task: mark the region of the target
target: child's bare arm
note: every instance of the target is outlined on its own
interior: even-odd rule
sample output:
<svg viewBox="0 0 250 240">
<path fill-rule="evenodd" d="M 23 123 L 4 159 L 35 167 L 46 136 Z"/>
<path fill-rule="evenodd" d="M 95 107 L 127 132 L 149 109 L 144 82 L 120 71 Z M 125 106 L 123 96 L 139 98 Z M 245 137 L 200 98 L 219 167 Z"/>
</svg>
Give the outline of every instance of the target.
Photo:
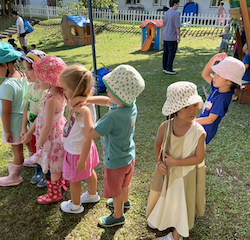
<svg viewBox="0 0 250 240">
<path fill-rule="evenodd" d="M 45 109 L 45 119 L 44 124 L 41 130 L 41 132 L 38 139 L 37 144 L 36 144 L 38 148 L 41 148 L 51 132 L 53 123 L 54 116 L 57 108 L 59 104 L 61 104 L 57 98 L 55 101 L 55 98 L 51 98 L 46 102 Z"/>
<path fill-rule="evenodd" d="M 209 82 L 207 83 L 211 84 L 212 78 L 213 78 L 211 74 L 212 72 L 212 67 L 215 63 L 215 62 L 223 59 L 227 57 L 227 54 L 223 52 L 224 53 L 219 53 L 213 56 L 206 65 L 204 69 L 203 68 L 202 76 L 206 82 Z"/>
<path fill-rule="evenodd" d="M 179 166 L 188 166 L 200 164 L 203 160 L 205 155 L 205 138 L 206 134 L 204 132 L 199 139 L 194 156 L 183 159 L 175 159 L 172 157 L 166 154 L 165 155 L 165 161 L 166 165 L 170 167 Z"/>
<path fill-rule="evenodd" d="M 73 107 L 77 105 L 82 106 L 86 105 L 87 103 L 91 103 L 102 106 L 110 106 L 110 101 L 109 97 L 103 96 L 95 96 L 87 97 L 77 96 L 71 100 L 71 106 Z"/>
<path fill-rule="evenodd" d="M 249 64 L 245 63 L 245 69 L 247 70 L 249 68 Z"/>
<path fill-rule="evenodd" d="M 12 133 L 10 131 L 11 116 L 12 110 L 12 101 L 10 101 L 2 99 L 2 120 L 3 128 L 5 133 L 6 141 L 8 142 L 12 142 Z"/>
<path fill-rule="evenodd" d="M 218 115 L 211 113 L 210 113 L 208 117 L 196 118 L 195 121 L 202 125 L 206 125 L 211 124 L 218 118 Z"/>
<path fill-rule="evenodd" d="M 27 118 L 28 106 L 28 102 L 27 102 L 24 109 L 23 114 L 22 127 L 21 134 L 21 138 L 27 131 L 27 122 L 28 122 Z"/>
<path fill-rule="evenodd" d="M 94 125 L 92 119 L 91 113 L 89 108 L 85 106 L 75 106 L 72 110 L 72 112 L 76 112 L 82 115 L 84 120 L 84 125 L 85 133 L 87 138 L 94 139 L 100 136 L 93 128 Z"/>
<path fill-rule="evenodd" d="M 165 165 L 162 161 L 162 153 L 163 137 L 164 133 L 165 123 L 162 123 L 159 128 L 158 131 L 155 142 L 154 149 L 155 156 L 155 160 L 157 164 L 160 174 L 165 175 L 167 171 L 167 169 Z"/>
<path fill-rule="evenodd" d="M 82 149 L 81 152 L 80 157 L 77 163 L 77 170 L 80 171 L 85 170 L 86 168 L 86 163 L 89 153 L 91 147 L 92 139 L 87 138 L 86 135 L 85 130 L 86 129 L 82 128 L 84 136 L 84 140 L 82 145 Z"/>
<path fill-rule="evenodd" d="M 34 133 L 36 124 L 36 118 L 35 120 L 30 128 L 22 137 L 22 138 L 21 142 L 27 144 L 25 143 L 29 143 L 31 141 L 33 133 Z"/>
</svg>

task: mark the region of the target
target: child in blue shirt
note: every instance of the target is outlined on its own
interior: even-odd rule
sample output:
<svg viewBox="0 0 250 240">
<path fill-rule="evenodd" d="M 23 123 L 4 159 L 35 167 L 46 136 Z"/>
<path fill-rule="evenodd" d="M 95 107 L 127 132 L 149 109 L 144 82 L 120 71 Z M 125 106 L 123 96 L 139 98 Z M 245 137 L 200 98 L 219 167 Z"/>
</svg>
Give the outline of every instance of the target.
<svg viewBox="0 0 250 240">
<path fill-rule="evenodd" d="M 250 58 L 248 48 L 248 46 L 246 42 L 245 45 L 243 47 L 243 49 L 242 49 L 245 54 L 245 55 L 242 61 L 244 63 L 246 70 L 241 82 L 243 84 L 245 84 L 250 83 L 250 71 L 249 67 L 250 63 Z"/>
<path fill-rule="evenodd" d="M 203 70 L 202 76 L 211 86 L 212 93 L 208 97 L 204 105 L 199 117 L 196 121 L 201 124 L 204 128 L 207 134 L 206 139 L 206 144 L 208 144 L 215 135 L 218 129 L 218 126 L 221 120 L 225 115 L 231 102 L 235 89 L 241 85 L 241 80 L 245 71 L 245 67 L 243 63 L 239 60 L 235 58 L 231 57 L 227 57 L 227 53 L 220 53 L 213 56 L 209 61 Z M 216 61 L 220 61 L 220 64 L 214 65 Z M 212 77 L 211 72 L 214 71 L 214 75 Z"/>
<path fill-rule="evenodd" d="M 110 73 L 104 76 L 103 81 L 107 88 L 108 97 L 103 96 L 89 97 L 85 101 L 85 103 L 94 103 L 98 105 L 106 106 L 110 107 L 109 112 L 107 113 L 94 125 L 91 118 L 91 114 L 89 110 L 86 106 L 75 106 L 72 111 L 78 112 L 83 115 L 85 130 L 86 134 L 89 138 L 94 139 L 100 136 L 104 154 L 104 163 L 105 167 L 103 196 L 109 199 L 107 203 L 110 207 L 114 207 L 114 211 L 111 215 L 102 217 L 100 219 L 100 225 L 107 227 L 124 224 L 126 219 L 124 213 L 124 208 L 130 208 L 129 193 L 129 186 L 133 175 L 135 159 L 135 145 L 133 138 L 137 113 L 137 108 L 135 102 L 136 97 L 142 92 L 145 86 L 144 80 L 136 69 L 129 65 L 121 65 L 117 67 Z M 80 99 L 75 99 L 71 104 L 78 103 Z"/>
</svg>

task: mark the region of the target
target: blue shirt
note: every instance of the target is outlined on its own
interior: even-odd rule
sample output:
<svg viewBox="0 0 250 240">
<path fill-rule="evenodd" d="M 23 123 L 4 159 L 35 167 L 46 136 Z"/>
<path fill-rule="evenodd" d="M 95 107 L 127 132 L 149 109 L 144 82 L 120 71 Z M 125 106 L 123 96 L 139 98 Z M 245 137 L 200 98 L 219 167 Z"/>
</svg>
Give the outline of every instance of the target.
<svg viewBox="0 0 250 240">
<path fill-rule="evenodd" d="M 204 105 L 199 117 L 208 117 L 210 113 L 217 115 L 218 115 L 218 117 L 212 124 L 208 124 L 204 125 L 203 126 L 207 134 L 206 139 L 206 144 L 208 144 L 212 139 L 215 135 L 218 129 L 218 126 L 221 120 L 225 115 L 227 111 L 232 99 L 232 95 L 234 94 L 234 90 L 232 90 L 228 92 L 220 93 L 217 88 L 213 86 L 213 80 L 211 83 L 211 88 L 212 92 L 211 93 L 208 97 Z"/>
<path fill-rule="evenodd" d="M 108 112 L 100 119 L 96 123 L 93 128 L 101 137 L 101 142 L 103 149 L 104 154 L 103 158 L 105 167 L 111 169 L 115 169 L 123 167 L 129 164 L 135 157 L 135 144 L 133 138 L 134 133 L 135 129 L 135 123 L 137 115 L 137 108 L 135 102 L 131 107 L 125 106 L 117 108 L 117 104 L 110 103 L 110 108 Z"/>
<path fill-rule="evenodd" d="M 243 76 L 242 80 L 247 81 L 249 81 L 250 83 L 250 69 L 248 66 L 248 68 L 245 72 Z M 242 60 L 244 64 L 248 64 L 250 67 L 250 59 L 249 54 L 246 54 L 243 59 L 244 60 Z"/>
</svg>

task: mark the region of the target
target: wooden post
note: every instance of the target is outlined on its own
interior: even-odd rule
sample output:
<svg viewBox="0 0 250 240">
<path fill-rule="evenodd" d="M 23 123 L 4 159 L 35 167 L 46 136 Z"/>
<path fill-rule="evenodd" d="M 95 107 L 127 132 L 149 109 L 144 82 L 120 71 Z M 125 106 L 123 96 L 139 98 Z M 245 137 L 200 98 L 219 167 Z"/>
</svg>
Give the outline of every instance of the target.
<svg viewBox="0 0 250 240">
<path fill-rule="evenodd" d="M 240 0 L 241 11 L 244 25 L 245 32 L 247 40 L 247 43 L 250 44 L 250 20 L 249 16 L 248 11 L 246 0 Z"/>
</svg>

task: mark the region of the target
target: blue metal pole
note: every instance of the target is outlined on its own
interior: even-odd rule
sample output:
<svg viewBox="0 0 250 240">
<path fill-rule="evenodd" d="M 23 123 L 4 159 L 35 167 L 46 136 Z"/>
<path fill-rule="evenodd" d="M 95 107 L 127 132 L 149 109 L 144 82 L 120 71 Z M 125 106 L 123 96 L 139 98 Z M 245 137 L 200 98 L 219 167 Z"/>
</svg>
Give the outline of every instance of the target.
<svg viewBox="0 0 250 240">
<path fill-rule="evenodd" d="M 97 75 L 96 60 L 95 45 L 94 30 L 93 26 L 92 9 L 92 5 L 91 0 L 88 0 L 88 8 L 89 12 L 90 26 L 91 41 L 92 49 L 93 62 L 94 74 L 94 80 L 96 88 L 96 93 L 98 96 L 98 86 Z M 100 108 L 101 107 L 97 106 L 98 114 L 98 120 L 100 117 Z"/>
</svg>

